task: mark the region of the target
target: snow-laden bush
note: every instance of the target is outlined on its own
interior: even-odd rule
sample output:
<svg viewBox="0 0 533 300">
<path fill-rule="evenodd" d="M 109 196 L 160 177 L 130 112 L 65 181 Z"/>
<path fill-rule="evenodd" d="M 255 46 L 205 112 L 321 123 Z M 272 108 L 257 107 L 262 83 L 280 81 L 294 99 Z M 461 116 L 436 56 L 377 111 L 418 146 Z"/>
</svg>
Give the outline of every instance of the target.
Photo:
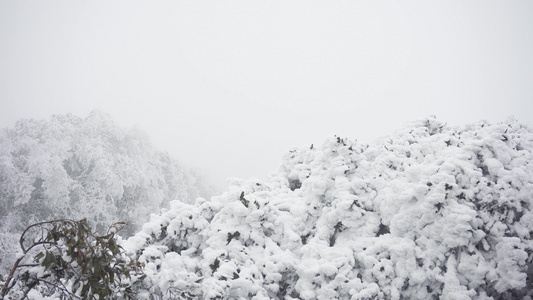
<svg viewBox="0 0 533 300">
<path fill-rule="evenodd" d="M 49 121 L 21 120 L 14 127 L 0 130 L 0 270 L 13 264 L 18 236 L 28 225 L 42 221 L 65 218 L 76 219 L 86 219 L 96 231 L 102 233 L 112 222 L 125 221 L 130 225 L 123 232 L 130 235 L 139 230 L 142 224 L 147 221 L 150 213 L 157 213 L 173 199 L 192 202 L 199 196 L 206 196 L 202 181 L 195 175 L 180 165 L 167 154 L 155 149 L 144 134 L 138 130 L 128 130 L 120 128 L 105 114 L 95 111 L 84 119 L 69 115 L 55 115 Z"/>
<path fill-rule="evenodd" d="M 146 264 L 146 278 L 136 286 L 138 299 L 174 299 L 178 297 L 196 299 L 507 299 L 518 299 L 532 295 L 533 283 L 533 134 L 531 130 L 513 120 L 499 124 L 478 123 L 464 128 L 452 128 L 432 118 L 410 124 L 402 130 L 371 145 L 337 137 L 329 138 L 324 144 L 295 148 L 288 153 L 279 172 L 266 182 L 236 180 L 225 193 L 208 201 L 200 199 L 194 204 L 172 202 L 169 210 L 153 216 L 140 232 L 123 243 L 128 255 Z"/>
</svg>

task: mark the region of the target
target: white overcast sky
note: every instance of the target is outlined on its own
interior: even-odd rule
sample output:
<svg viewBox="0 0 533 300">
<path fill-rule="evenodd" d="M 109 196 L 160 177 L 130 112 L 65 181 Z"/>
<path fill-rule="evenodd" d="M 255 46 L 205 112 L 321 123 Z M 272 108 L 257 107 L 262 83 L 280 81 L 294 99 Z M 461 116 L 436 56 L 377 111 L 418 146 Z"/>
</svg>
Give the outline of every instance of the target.
<svg viewBox="0 0 533 300">
<path fill-rule="evenodd" d="M 136 125 L 147 132 L 156 146 L 171 153 L 182 162 L 203 169 L 216 186 L 223 187 L 226 177 L 264 178 L 281 163 L 281 156 L 293 146 L 321 143 L 326 137 L 334 134 L 369 142 L 394 131 L 409 121 L 432 114 L 453 126 L 484 120 L 499 122 L 512 115 L 526 124 L 533 125 L 533 1 L 172 1 L 44 1 L 4 0 L 0 3 L 0 127 L 10 127 L 20 118 L 48 119 L 54 113 L 72 113 L 84 118 L 95 108 L 111 115 L 124 128 Z"/>
</svg>

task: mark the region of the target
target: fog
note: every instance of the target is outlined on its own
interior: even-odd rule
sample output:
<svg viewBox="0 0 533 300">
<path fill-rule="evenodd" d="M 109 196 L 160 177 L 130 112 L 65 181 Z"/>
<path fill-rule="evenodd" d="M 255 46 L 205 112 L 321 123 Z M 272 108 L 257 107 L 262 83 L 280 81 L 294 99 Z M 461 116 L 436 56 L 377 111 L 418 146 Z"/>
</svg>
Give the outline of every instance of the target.
<svg viewBox="0 0 533 300">
<path fill-rule="evenodd" d="M 147 133 L 158 147 L 171 153 L 183 163 L 201 169 L 216 186 L 223 189 L 227 177 L 266 178 L 269 172 L 276 169 L 281 157 L 293 146 L 319 143 L 333 134 L 369 142 L 393 131 L 409 121 L 432 114 L 453 126 L 484 120 L 498 122 L 512 116 L 529 125 L 533 123 L 533 3 L 529 1 L 411 1 L 399 3 L 391 1 L 367 2 L 345 1 L 89 1 L 10 1 L 0 1 L 0 127 L 12 126 L 20 118 L 48 119 L 52 114 L 71 113 L 85 118 L 95 108 L 111 115 L 123 127 L 137 126 Z"/>
</svg>

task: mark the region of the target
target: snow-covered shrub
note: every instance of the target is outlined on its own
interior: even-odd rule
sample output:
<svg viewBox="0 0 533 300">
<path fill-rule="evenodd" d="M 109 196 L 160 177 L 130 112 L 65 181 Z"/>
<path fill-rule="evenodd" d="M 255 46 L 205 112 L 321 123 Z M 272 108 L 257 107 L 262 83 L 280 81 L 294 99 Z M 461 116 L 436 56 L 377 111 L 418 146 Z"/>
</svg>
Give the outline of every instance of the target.
<svg viewBox="0 0 533 300">
<path fill-rule="evenodd" d="M 0 269 L 12 264 L 13 251 L 12 245 L 16 245 L 16 237 L 29 225 L 40 221 L 65 218 L 76 219 L 86 219 L 97 232 L 105 230 L 108 224 L 118 221 L 126 221 L 129 225 L 123 233 L 130 235 L 139 230 L 151 213 L 159 212 L 171 200 L 177 199 L 192 202 L 199 196 L 206 196 L 206 190 L 198 177 L 180 165 L 167 154 L 154 149 L 145 134 L 136 129 L 128 130 L 120 128 L 105 114 L 95 111 L 84 119 L 69 115 L 55 115 L 49 121 L 21 120 L 14 127 L 0 130 Z"/>
<path fill-rule="evenodd" d="M 153 216 L 140 232 L 123 243 L 128 255 L 145 263 L 147 277 L 136 286 L 139 299 L 173 299 L 177 297 L 196 299 L 515 299 L 531 296 L 533 288 L 533 131 L 513 120 L 498 124 L 479 123 L 461 128 L 451 128 L 431 117 L 411 124 L 396 133 L 370 145 L 334 136 L 319 146 L 314 145 L 292 149 L 287 155 L 279 171 L 266 182 L 235 180 L 225 193 L 208 201 L 200 199 L 194 204 L 172 202 L 168 211 Z"/>
</svg>

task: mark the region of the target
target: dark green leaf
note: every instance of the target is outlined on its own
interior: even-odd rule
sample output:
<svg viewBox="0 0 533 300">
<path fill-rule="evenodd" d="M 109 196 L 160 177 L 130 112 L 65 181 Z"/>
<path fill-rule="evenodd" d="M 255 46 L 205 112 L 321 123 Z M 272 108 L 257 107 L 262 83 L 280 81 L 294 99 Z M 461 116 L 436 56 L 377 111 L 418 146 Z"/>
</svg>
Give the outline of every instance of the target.
<svg viewBox="0 0 533 300">
<path fill-rule="evenodd" d="M 46 252 L 45 258 L 41 264 L 43 266 L 47 269 L 49 268 L 52 262 L 54 257 L 50 252 Z"/>
<path fill-rule="evenodd" d="M 37 254 L 34 259 L 35 262 L 39 261 L 41 258 L 45 256 L 44 253 L 41 252 Z"/>
</svg>

